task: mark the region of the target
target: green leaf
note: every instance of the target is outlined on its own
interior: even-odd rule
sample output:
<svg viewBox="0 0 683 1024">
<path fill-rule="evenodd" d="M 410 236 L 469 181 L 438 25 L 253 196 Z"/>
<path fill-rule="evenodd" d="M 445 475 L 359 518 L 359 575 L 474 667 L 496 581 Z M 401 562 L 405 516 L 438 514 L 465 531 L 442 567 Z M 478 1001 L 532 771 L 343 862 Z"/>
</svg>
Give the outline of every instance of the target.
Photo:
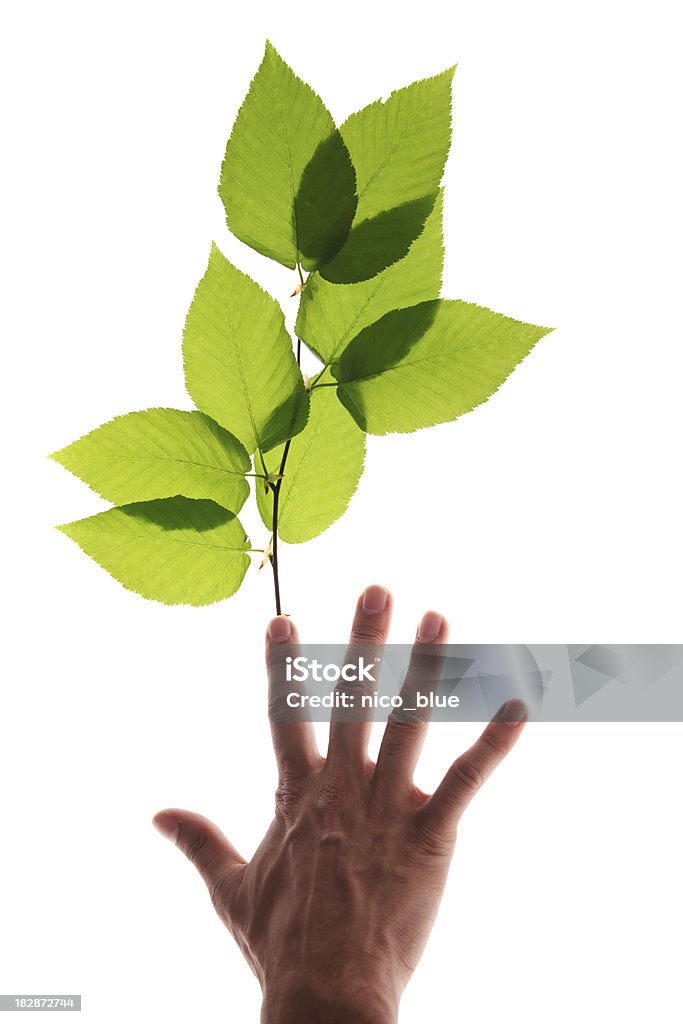
<svg viewBox="0 0 683 1024">
<path fill-rule="evenodd" d="M 183 347 L 187 389 L 198 407 L 237 437 L 251 454 L 257 447 L 265 452 L 303 429 L 308 413 L 308 397 L 279 305 L 250 278 L 232 265 L 213 244 L 206 273 L 199 284 L 186 320 Z"/>
<path fill-rule="evenodd" d="M 450 145 L 451 127 L 451 90 L 454 68 L 450 68 L 436 76 L 422 80 L 396 91 L 384 102 L 378 100 L 349 117 L 340 129 L 356 170 L 358 198 L 356 221 L 365 220 L 398 205 L 429 195 L 437 190 L 441 180 Z"/>
<path fill-rule="evenodd" d="M 356 170 L 358 203 L 352 230 L 344 246 L 331 262 L 320 269 L 321 276 L 338 284 L 365 280 L 405 256 L 411 244 L 420 234 L 437 197 L 450 145 L 451 129 L 451 89 L 454 67 L 437 76 L 416 82 L 391 94 L 386 102 L 377 101 L 351 116 L 340 128 Z"/>
<path fill-rule="evenodd" d="M 539 339 L 551 329 L 520 322 L 471 303 L 448 300 L 434 300 L 389 313 L 359 333 L 348 346 L 332 369 L 339 383 L 338 397 L 363 429 L 374 434 L 410 431 L 455 419 L 489 398 Z"/>
<path fill-rule="evenodd" d="M 407 202 L 354 225 L 344 246 L 331 262 L 321 268 L 320 273 L 328 282 L 341 284 L 351 284 L 368 280 L 405 257 L 413 243 L 420 235 L 439 195 L 438 191 L 425 197 Z"/>
<path fill-rule="evenodd" d="M 441 286 L 443 259 L 443 237 L 442 222 L 443 200 L 441 195 L 421 234 L 414 242 L 407 256 L 371 280 L 351 285 L 336 285 L 326 281 L 316 274 L 310 280 L 302 294 L 295 332 L 324 363 L 328 364 L 338 358 L 350 340 L 361 330 L 393 309 L 408 307 L 424 300 L 438 297 Z"/>
<path fill-rule="evenodd" d="M 250 490 L 244 475 L 250 470 L 250 459 L 239 441 L 204 414 L 164 408 L 153 408 L 116 417 L 68 446 L 50 456 L 112 503 L 118 504 L 183 495 L 189 498 L 209 498 L 236 513 L 243 505 Z"/>
<path fill-rule="evenodd" d="M 219 193 L 226 210 L 228 226 L 237 237 L 256 250 L 290 268 L 300 262 L 308 271 L 329 260 L 344 242 L 351 226 L 356 208 L 355 173 L 347 148 L 329 113 L 316 93 L 296 76 L 268 42 L 264 57 L 236 119 L 223 161 Z"/>
<path fill-rule="evenodd" d="M 290 543 L 304 542 L 318 536 L 343 514 L 357 486 L 363 469 L 364 453 L 364 435 L 338 401 L 332 388 L 317 389 L 312 397 L 310 417 L 305 430 L 292 440 L 285 467 L 279 498 L 278 527 L 279 537 Z M 263 481 L 259 480 L 256 487 L 257 504 L 265 525 L 272 530 L 273 488 L 266 493 Z M 267 455 L 266 463 L 270 473 L 278 474 L 283 448 L 278 448 Z"/>
<path fill-rule="evenodd" d="M 249 565 L 249 542 L 239 521 L 233 514 L 211 501 L 175 497 L 161 500 L 131 504 L 58 527 L 126 588 L 147 598 L 167 604 L 205 605 L 227 598 L 237 591 Z"/>
</svg>

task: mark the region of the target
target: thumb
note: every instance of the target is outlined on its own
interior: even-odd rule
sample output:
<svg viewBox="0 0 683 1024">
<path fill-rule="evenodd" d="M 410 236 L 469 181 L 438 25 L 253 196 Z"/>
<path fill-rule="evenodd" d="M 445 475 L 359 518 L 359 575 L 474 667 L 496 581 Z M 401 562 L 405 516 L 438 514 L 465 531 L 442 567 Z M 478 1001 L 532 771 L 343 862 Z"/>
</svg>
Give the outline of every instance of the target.
<svg viewBox="0 0 683 1024">
<path fill-rule="evenodd" d="M 197 869 L 206 884 L 217 912 L 229 917 L 231 901 L 246 862 L 216 825 L 203 816 L 193 812 L 177 809 L 169 809 L 156 813 L 152 823 L 162 835 L 177 846 Z"/>
</svg>

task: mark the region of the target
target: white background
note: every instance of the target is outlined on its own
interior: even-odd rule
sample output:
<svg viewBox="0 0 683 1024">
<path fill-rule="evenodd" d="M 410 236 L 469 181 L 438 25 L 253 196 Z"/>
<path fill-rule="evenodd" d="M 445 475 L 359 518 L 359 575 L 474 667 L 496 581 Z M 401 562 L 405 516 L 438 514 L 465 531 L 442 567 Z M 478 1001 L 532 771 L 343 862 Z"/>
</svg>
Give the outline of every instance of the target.
<svg viewBox="0 0 683 1024">
<path fill-rule="evenodd" d="M 257 1021 L 258 987 L 216 918 L 194 870 L 151 829 L 150 817 L 165 805 L 189 806 L 215 817 L 245 855 L 254 849 L 271 813 L 274 773 L 263 706 L 262 636 L 272 607 L 271 577 L 252 569 L 238 598 L 203 610 L 157 606 L 123 590 L 51 525 L 97 512 L 105 504 L 45 456 L 116 414 L 155 405 L 190 406 L 183 386 L 180 343 L 183 320 L 213 240 L 294 313 L 293 276 L 229 237 L 216 187 L 225 140 L 268 35 L 299 74 L 314 85 L 338 120 L 377 97 L 457 61 L 453 153 L 447 169 L 445 294 L 556 327 L 490 403 L 455 423 L 407 437 L 370 440 L 366 474 L 347 517 L 318 540 L 282 554 L 284 600 L 306 639 L 337 641 L 346 633 L 356 595 L 366 582 L 384 582 L 396 593 L 395 641 L 409 641 L 425 606 L 445 611 L 459 640 L 471 642 L 680 642 L 680 252 L 679 54 L 674 3 L 571 2 L 369 4 L 4 2 L 0 43 L 2 114 L 3 547 L 4 613 L 1 767 L 0 992 L 83 992 L 84 1021 Z M 519 747 L 467 814 L 437 927 L 404 1001 L 402 1020 L 679 1022 L 680 868 L 680 725 L 530 726 Z M 418 774 L 429 789 L 476 730 L 452 725 L 433 728 Z M 256 547 L 265 536 L 253 512 L 245 520 Z"/>
</svg>

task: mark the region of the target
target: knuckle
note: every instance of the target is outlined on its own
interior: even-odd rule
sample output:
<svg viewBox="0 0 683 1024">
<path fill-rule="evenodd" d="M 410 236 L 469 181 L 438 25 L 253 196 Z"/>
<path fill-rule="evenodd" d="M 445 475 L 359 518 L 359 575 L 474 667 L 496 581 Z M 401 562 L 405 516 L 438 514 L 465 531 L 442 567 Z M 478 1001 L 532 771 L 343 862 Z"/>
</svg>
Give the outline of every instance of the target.
<svg viewBox="0 0 683 1024">
<path fill-rule="evenodd" d="M 385 629 L 382 622 L 378 622 L 373 619 L 361 617 L 354 625 L 351 639 L 353 643 L 366 644 L 380 644 L 384 642 L 385 634 Z"/>
<path fill-rule="evenodd" d="M 335 693 L 340 694 L 347 694 L 351 696 L 353 700 L 353 707 L 358 707 L 363 711 L 363 697 L 370 696 L 375 692 L 376 686 L 376 682 L 373 678 L 367 679 L 356 678 L 348 680 L 341 678 L 335 686 Z"/>
<path fill-rule="evenodd" d="M 440 679 L 444 657 L 443 651 L 439 648 L 434 651 L 431 646 L 426 644 L 419 644 L 413 650 L 410 661 L 410 673 L 418 678 L 423 688 L 427 685 L 437 686 Z"/>
<path fill-rule="evenodd" d="M 267 644 L 265 658 L 267 675 L 271 685 L 283 684 L 286 677 L 287 658 L 294 656 L 297 652 L 296 646 L 289 642 L 282 642 L 275 644 Z"/>
<path fill-rule="evenodd" d="M 296 711 L 288 704 L 287 699 L 291 691 L 287 690 L 279 690 L 271 693 L 268 704 L 268 712 L 269 720 L 274 723 L 292 721 L 298 717 Z"/>
<path fill-rule="evenodd" d="M 491 753 L 496 761 L 500 760 L 504 756 L 507 751 L 507 747 L 496 738 L 497 734 L 493 731 L 489 731 L 484 733 L 481 738 L 481 742 Z"/>
<path fill-rule="evenodd" d="M 349 721 L 357 721 L 364 716 L 369 716 L 370 710 L 364 706 L 364 698 L 371 698 L 375 691 L 376 685 L 374 681 L 360 680 L 344 681 L 340 680 L 335 687 L 335 694 L 347 694 L 351 701 L 349 706 L 350 710 L 343 708 L 340 712 L 340 717 L 345 714 L 351 716 Z"/>
<path fill-rule="evenodd" d="M 485 780 L 484 774 L 475 761 L 467 757 L 463 757 L 454 763 L 450 771 L 451 781 L 461 788 L 468 792 L 473 793 L 479 790 Z"/>
<path fill-rule="evenodd" d="M 456 829 L 448 831 L 435 827 L 428 819 L 420 822 L 418 827 L 414 828 L 409 835 L 409 841 L 418 852 L 430 857 L 447 858 L 452 855 L 456 837 Z"/>
<path fill-rule="evenodd" d="M 316 802 L 318 807 L 326 809 L 334 809 L 343 806 L 346 802 L 348 791 L 348 784 L 335 772 L 325 772 L 321 777 L 318 785 Z"/>
<path fill-rule="evenodd" d="M 401 707 L 392 711 L 389 715 L 387 720 L 392 742 L 401 745 L 412 740 L 415 736 L 419 735 L 428 719 L 428 714 L 422 709 L 408 709 Z"/>
<path fill-rule="evenodd" d="M 318 837 L 318 841 L 321 846 L 338 849 L 343 849 L 346 845 L 346 837 L 344 833 L 338 830 L 329 829 L 322 832 Z"/>
<path fill-rule="evenodd" d="M 205 832 L 201 831 L 197 831 L 189 838 L 185 845 L 184 852 L 192 864 L 197 865 L 207 844 L 207 837 Z"/>
<path fill-rule="evenodd" d="M 276 678 L 284 673 L 286 653 L 283 649 L 289 645 L 283 644 L 274 645 L 268 644 L 266 647 L 266 653 L 265 658 L 267 671 L 271 677 Z"/>
<path fill-rule="evenodd" d="M 290 817 L 292 813 L 300 806 L 305 792 L 305 785 L 303 779 L 299 776 L 289 773 L 285 773 L 280 776 L 279 783 L 276 790 L 275 797 L 276 811 L 286 817 Z"/>
</svg>

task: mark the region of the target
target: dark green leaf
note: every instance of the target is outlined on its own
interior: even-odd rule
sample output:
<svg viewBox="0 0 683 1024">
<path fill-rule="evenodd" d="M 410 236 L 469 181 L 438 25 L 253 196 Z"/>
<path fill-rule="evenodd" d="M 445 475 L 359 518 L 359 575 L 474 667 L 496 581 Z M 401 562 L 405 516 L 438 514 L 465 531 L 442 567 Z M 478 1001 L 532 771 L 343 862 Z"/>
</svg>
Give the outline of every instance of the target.
<svg viewBox="0 0 683 1024">
<path fill-rule="evenodd" d="M 330 263 L 320 268 L 320 274 L 329 281 L 347 283 L 366 280 L 405 256 L 411 244 L 420 235 L 437 195 L 450 145 L 451 127 L 451 87 L 453 72 L 452 68 L 435 77 L 416 82 L 391 94 L 386 102 L 376 101 L 350 117 L 341 127 L 341 132 L 351 155 L 357 175 L 358 205 L 351 233 L 343 248 Z"/>
<path fill-rule="evenodd" d="M 354 225 L 345 244 L 333 259 L 320 270 L 321 277 L 332 283 L 347 284 L 363 282 L 374 277 L 406 256 L 411 246 L 423 231 L 426 222 L 440 193 L 436 192 L 425 197 L 407 202 Z"/>
<path fill-rule="evenodd" d="M 350 340 L 365 327 L 393 309 L 407 307 L 428 299 L 437 298 L 440 292 L 443 261 L 443 243 L 442 220 L 443 198 L 441 195 L 422 233 L 414 242 L 407 256 L 371 280 L 351 285 L 335 285 L 324 280 L 317 274 L 312 277 L 302 295 L 295 332 L 327 365 L 338 358 Z"/>
</svg>

